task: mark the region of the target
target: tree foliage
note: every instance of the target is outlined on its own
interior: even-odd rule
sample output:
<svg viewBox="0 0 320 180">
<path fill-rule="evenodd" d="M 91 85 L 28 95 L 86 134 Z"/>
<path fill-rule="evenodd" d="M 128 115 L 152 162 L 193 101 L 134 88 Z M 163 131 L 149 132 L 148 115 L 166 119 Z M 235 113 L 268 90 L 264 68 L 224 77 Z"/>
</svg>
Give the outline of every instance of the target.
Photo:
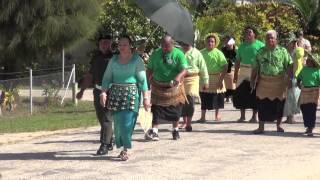
<svg viewBox="0 0 320 180">
<path fill-rule="evenodd" d="M 141 9 L 137 6 L 133 0 L 129 0 L 123 1 L 118 2 L 113 0 L 105 0 L 105 2 L 103 5 L 103 12 L 100 18 L 101 27 L 100 28 L 100 33 L 109 33 L 113 34 L 116 38 L 122 34 L 127 34 L 133 38 L 133 40 L 139 40 L 139 38 L 149 38 L 149 41 L 147 45 L 147 49 L 154 47 L 159 45 L 159 42 L 163 34 L 163 31 L 161 27 L 157 28 L 157 25 L 153 23 L 146 17 Z"/>
<path fill-rule="evenodd" d="M 242 34 L 244 27 L 248 25 L 253 26 L 257 29 L 258 33 L 258 38 L 263 39 L 263 33 L 267 30 L 271 29 L 275 29 L 279 32 L 280 38 L 286 37 L 287 34 L 292 31 L 297 31 L 300 27 L 299 16 L 295 10 L 290 6 L 285 4 L 273 3 L 260 3 L 248 4 L 239 6 L 232 3 L 227 3 L 222 6 L 218 7 L 212 7 L 207 10 L 202 17 L 197 20 L 197 27 L 200 32 L 200 36 L 203 40 L 204 35 L 210 32 L 217 32 L 223 35 L 231 35 L 235 37 L 238 43 L 240 43 L 242 39 Z"/>
<path fill-rule="evenodd" d="M 320 53 L 320 1 L 318 0 L 290 0 L 290 1 L 299 12 L 302 17 L 303 28 L 307 37 L 311 42 L 313 46 L 313 50 L 319 53 Z"/>
<path fill-rule="evenodd" d="M 60 51 L 64 47 L 69 47 L 79 40 L 92 34 L 96 30 L 97 20 L 100 11 L 98 1 L 96 0 L 10 0 L 1 0 L 0 5 L 0 63 L 5 67 L 5 71 L 15 71 L 23 69 L 25 66 L 29 66 L 36 62 L 43 61 Z"/>
</svg>

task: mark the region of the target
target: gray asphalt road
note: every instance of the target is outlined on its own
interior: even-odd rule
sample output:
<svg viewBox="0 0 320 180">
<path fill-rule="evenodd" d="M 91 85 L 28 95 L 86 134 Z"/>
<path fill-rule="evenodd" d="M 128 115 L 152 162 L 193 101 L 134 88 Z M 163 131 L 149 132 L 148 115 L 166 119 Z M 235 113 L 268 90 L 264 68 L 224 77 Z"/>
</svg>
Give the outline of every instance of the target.
<svg viewBox="0 0 320 180">
<path fill-rule="evenodd" d="M 119 150 L 114 150 L 107 156 L 98 157 L 94 155 L 99 145 L 98 138 L 99 127 L 92 127 L 85 129 L 70 130 L 51 135 L 35 138 L 12 144 L 7 144 L 0 146 L 0 169 L 1 179 L 202 179 L 253 180 L 262 179 L 275 180 L 279 179 L 298 180 L 320 180 L 320 143 L 319 134 L 312 138 L 308 138 L 302 134 L 304 128 L 300 116 L 296 117 L 299 123 L 291 125 L 284 125 L 286 132 L 285 134 L 275 132 L 275 124 L 266 124 L 267 132 L 263 135 L 254 135 L 250 132 L 256 128 L 258 124 L 240 123 L 235 123 L 240 113 L 232 108 L 230 104 L 226 104 L 226 108 L 222 112 L 222 121 L 213 121 L 213 112 L 208 112 L 208 122 L 204 124 L 193 124 L 193 132 L 181 132 L 181 139 L 177 141 L 171 140 L 171 129 L 169 124 L 160 125 L 160 142 L 146 142 L 143 138 L 143 132 L 138 124 L 133 136 L 133 148 L 130 152 L 130 160 L 122 163 L 117 157 Z M 195 119 L 199 118 L 200 111 L 198 106 Z M 246 117 L 250 118 L 251 113 Z M 4 137 L 9 135 L 0 135 Z M 317 133 L 320 129 L 316 129 Z"/>
</svg>

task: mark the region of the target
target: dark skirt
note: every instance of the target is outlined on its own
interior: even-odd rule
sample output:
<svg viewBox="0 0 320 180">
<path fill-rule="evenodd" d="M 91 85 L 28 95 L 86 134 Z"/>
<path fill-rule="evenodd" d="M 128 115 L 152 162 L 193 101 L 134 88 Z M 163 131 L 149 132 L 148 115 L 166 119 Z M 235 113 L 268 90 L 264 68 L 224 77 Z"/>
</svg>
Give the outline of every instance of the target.
<svg viewBox="0 0 320 180">
<path fill-rule="evenodd" d="M 191 117 L 194 115 L 195 108 L 194 107 L 194 98 L 192 96 L 188 95 L 187 94 L 187 98 L 188 102 L 187 102 L 183 105 L 181 117 L 186 117 L 184 116 Z"/>
<path fill-rule="evenodd" d="M 207 110 L 220 109 L 224 108 L 224 97 L 225 97 L 224 93 L 212 93 L 200 92 L 201 104 L 201 110 Z"/>
<path fill-rule="evenodd" d="M 255 91 L 251 92 L 250 82 L 246 80 L 244 80 L 235 90 L 233 93 L 233 106 L 238 109 L 252 109 L 256 110 L 257 108 L 256 92 Z"/>
<path fill-rule="evenodd" d="M 316 120 L 317 104 L 313 103 L 309 103 L 305 104 L 301 104 L 300 107 L 302 113 L 304 124 L 304 126 L 310 128 L 314 128 L 315 126 Z"/>
<path fill-rule="evenodd" d="M 281 100 L 277 99 L 271 101 L 271 100 L 267 98 L 260 100 L 258 97 L 257 100 L 257 105 L 258 115 L 259 121 L 265 121 L 272 122 L 278 119 L 283 117 L 283 112 L 285 100 Z"/>
<path fill-rule="evenodd" d="M 158 124 L 159 120 L 176 121 L 178 121 L 181 116 L 182 110 L 182 104 L 180 104 L 176 106 L 171 106 L 165 107 L 157 105 L 152 105 L 151 107 L 151 111 L 153 115 L 153 124 Z"/>
</svg>

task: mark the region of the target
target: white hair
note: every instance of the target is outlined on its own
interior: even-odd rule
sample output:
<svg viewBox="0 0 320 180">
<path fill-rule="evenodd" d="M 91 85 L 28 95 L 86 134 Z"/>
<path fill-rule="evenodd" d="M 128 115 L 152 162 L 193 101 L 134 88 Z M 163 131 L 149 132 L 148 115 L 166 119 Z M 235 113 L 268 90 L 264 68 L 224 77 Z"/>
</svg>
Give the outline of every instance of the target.
<svg viewBox="0 0 320 180">
<path fill-rule="evenodd" d="M 266 36 L 271 35 L 277 39 L 277 35 L 278 33 L 274 30 L 268 30 L 266 34 Z"/>
</svg>

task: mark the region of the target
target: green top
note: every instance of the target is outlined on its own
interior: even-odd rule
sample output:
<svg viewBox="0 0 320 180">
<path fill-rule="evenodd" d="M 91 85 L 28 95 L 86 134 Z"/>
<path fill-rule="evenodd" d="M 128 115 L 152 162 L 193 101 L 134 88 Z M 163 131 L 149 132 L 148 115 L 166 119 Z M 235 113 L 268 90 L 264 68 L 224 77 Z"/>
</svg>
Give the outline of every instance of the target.
<svg viewBox="0 0 320 180">
<path fill-rule="evenodd" d="M 209 78 L 206 63 L 201 53 L 198 49 L 194 48 L 192 48 L 187 52 L 185 54 L 187 61 L 188 59 L 189 64 L 187 69 L 188 73 L 192 74 L 195 73 L 200 73 L 200 79 L 204 84 L 208 84 Z"/>
<path fill-rule="evenodd" d="M 157 48 L 152 54 L 147 65 L 147 68 L 152 71 L 154 80 L 165 82 L 169 82 L 175 78 L 183 69 L 187 69 L 188 65 L 188 63 L 183 52 L 179 49 L 177 48 L 173 48 L 171 52 L 169 53 L 164 54 L 161 48 Z"/>
<path fill-rule="evenodd" d="M 146 74 L 144 64 L 142 60 L 138 54 L 134 54 L 131 60 L 126 64 L 120 64 L 118 60 L 118 55 L 114 55 L 112 59 L 110 61 L 104 74 L 102 82 L 102 87 L 106 89 L 111 87 L 112 83 L 123 84 L 129 84 L 136 83 L 139 90 L 142 91 L 147 91 L 148 89 Z"/>
<path fill-rule="evenodd" d="M 202 49 L 201 52 L 206 63 L 207 69 L 209 74 L 220 73 L 223 69 L 224 66 L 227 65 L 227 61 L 224 55 L 221 51 L 216 48 L 210 51 L 206 48 L 204 49 Z"/>
<path fill-rule="evenodd" d="M 284 72 L 288 67 L 290 65 L 293 63 L 291 57 L 286 49 L 282 47 L 278 46 L 277 45 L 274 49 L 270 49 L 266 47 L 263 48 L 258 51 L 256 58 L 252 65 L 254 69 L 257 69 L 261 75 L 271 76 L 275 76 L 280 74 Z"/>
<path fill-rule="evenodd" d="M 304 87 L 311 87 L 320 86 L 320 69 L 316 68 L 308 67 L 303 67 L 297 78 L 298 81 L 302 81 L 301 82 Z"/>
<path fill-rule="evenodd" d="M 252 64 L 255 58 L 258 51 L 259 50 L 263 47 L 265 46 L 264 43 L 258 40 L 255 40 L 255 41 L 251 43 L 245 42 L 242 43 L 239 47 L 237 51 L 237 55 L 236 58 L 238 61 L 239 59 L 242 64 Z"/>
<path fill-rule="evenodd" d="M 297 47 L 294 51 L 293 60 L 294 60 L 293 64 L 294 62 L 294 69 L 293 67 L 295 77 L 297 77 L 300 72 L 301 71 L 303 67 L 304 55 L 304 49 L 301 47 Z"/>
</svg>

